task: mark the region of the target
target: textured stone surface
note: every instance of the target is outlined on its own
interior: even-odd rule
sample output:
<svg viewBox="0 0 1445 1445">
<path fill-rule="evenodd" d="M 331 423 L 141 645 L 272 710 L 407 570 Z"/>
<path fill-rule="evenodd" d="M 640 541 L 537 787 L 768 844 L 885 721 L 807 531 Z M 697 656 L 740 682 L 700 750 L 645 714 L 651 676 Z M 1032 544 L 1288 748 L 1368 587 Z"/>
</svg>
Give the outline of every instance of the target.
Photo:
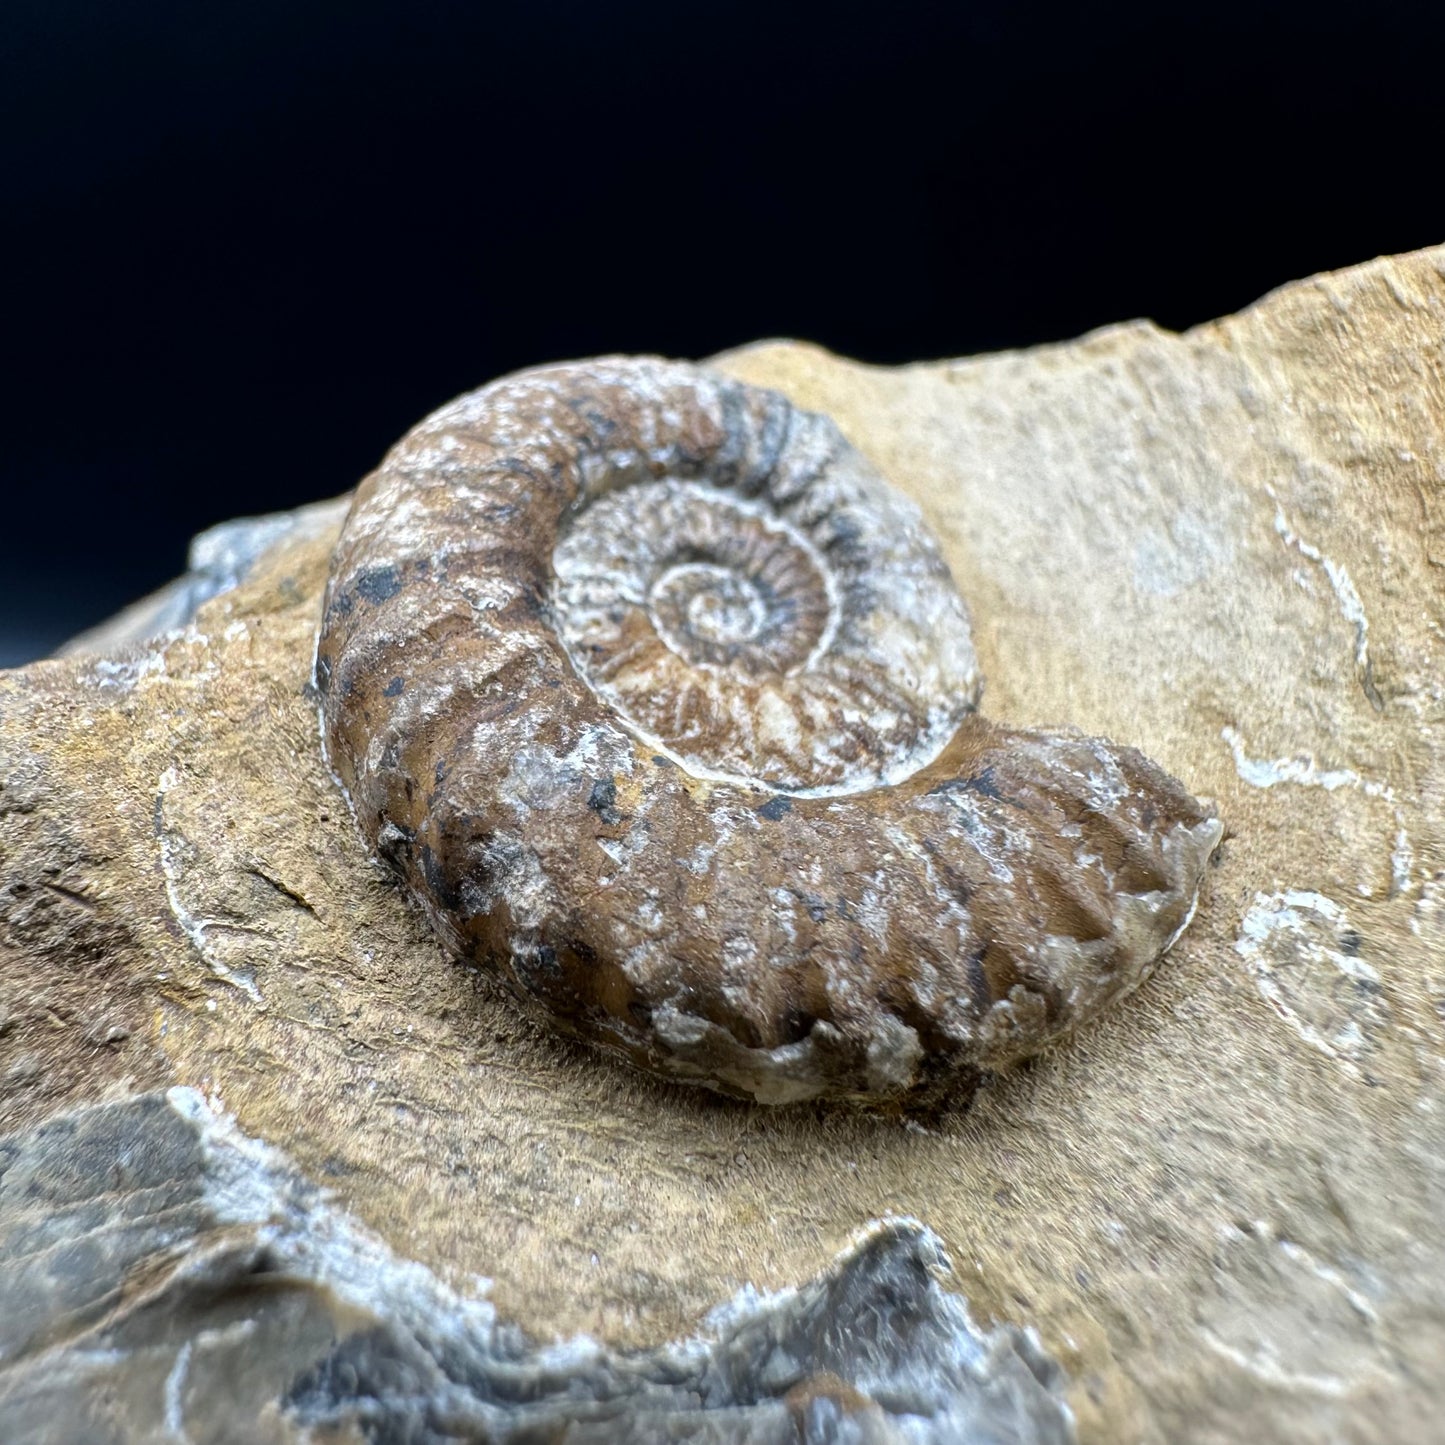
<svg viewBox="0 0 1445 1445">
<path fill-rule="evenodd" d="M 746 1292 L 709 1316 L 703 1336 L 644 1353 L 618 1354 L 585 1340 L 535 1346 L 481 1297 L 462 1298 L 339 1213 L 276 1152 L 241 1136 L 193 1091 L 180 1088 L 65 1113 L 0 1143 L 0 1420 L 5 1439 L 38 1442 L 330 1440 L 580 1442 L 675 1440 L 781 1445 L 982 1440 L 1063 1445 L 1072 1438 L 1058 1370 L 1027 1332 L 1008 1327 L 982 1332 L 936 1278 L 944 1261 L 936 1240 L 911 1221 L 871 1229 L 805 1288 L 766 1295 Z"/>
<path fill-rule="evenodd" d="M 773 1291 L 816 1277 L 869 1219 L 906 1212 L 939 1233 L 977 1319 L 1031 1325 L 1069 1377 L 1068 1398 L 1084 1441 L 1429 1441 L 1445 1403 L 1445 703 L 1445 252 L 1429 251 L 1294 285 L 1239 316 L 1177 337 L 1137 324 L 1030 353 L 878 371 L 787 344 L 737 352 L 722 365 L 824 413 L 926 512 L 971 608 L 990 715 L 1012 725 L 1065 724 L 1134 743 L 1217 805 L 1230 830 L 1192 928 L 1126 1010 L 978 1095 L 970 1114 L 919 1123 L 806 1110 L 766 1111 L 659 1084 L 539 1033 L 479 974 L 448 961 L 355 836 L 320 757 L 308 679 L 330 539 L 282 541 L 179 635 L 124 655 L 45 662 L 0 677 L 0 1128 L 20 1130 L 101 1095 L 188 1084 L 232 1113 L 244 1134 L 275 1144 L 368 1228 L 465 1297 L 485 1275 L 496 1311 L 544 1340 L 585 1331 L 609 1348 L 661 1347 L 747 1285 Z"/>
</svg>

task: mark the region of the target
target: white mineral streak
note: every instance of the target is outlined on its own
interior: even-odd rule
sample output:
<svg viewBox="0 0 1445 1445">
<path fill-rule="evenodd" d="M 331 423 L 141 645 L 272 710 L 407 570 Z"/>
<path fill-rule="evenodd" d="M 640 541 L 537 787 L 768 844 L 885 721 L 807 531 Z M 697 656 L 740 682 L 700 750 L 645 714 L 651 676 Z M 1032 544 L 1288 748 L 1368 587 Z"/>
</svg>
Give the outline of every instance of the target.
<svg viewBox="0 0 1445 1445">
<path fill-rule="evenodd" d="M 512 806 L 522 821 L 529 812 L 552 809 L 566 794 L 575 791 L 588 780 L 613 775 L 630 775 L 634 767 L 634 748 L 614 729 L 591 725 L 581 731 L 569 749 L 562 753 L 543 743 L 527 743 L 514 754 L 509 770 L 497 790 L 500 799 Z"/>
<path fill-rule="evenodd" d="M 1230 748 L 1239 777 L 1254 788 L 1269 788 L 1282 783 L 1321 788 L 1331 792 L 1342 787 L 1358 788 L 1368 796 L 1379 797 L 1388 795 L 1384 785 L 1364 779 L 1354 770 L 1321 768 L 1313 756 L 1303 753 L 1292 757 L 1269 760 L 1250 758 L 1247 754 L 1243 737 L 1235 727 L 1226 725 L 1221 731 L 1221 736 Z"/>
<path fill-rule="evenodd" d="M 1273 527 L 1285 544 L 1322 569 L 1328 579 L 1342 615 L 1354 630 L 1354 655 L 1361 683 L 1372 705 L 1379 711 L 1382 705 L 1373 685 L 1368 646 L 1369 625 L 1362 600 L 1346 566 L 1328 557 L 1317 547 L 1303 539 L 1290 525 L 1286 515 L 1273 490 L 1269 488 L 1269 494 L 1276 503 Z"/>
<path fill-rule="evenodd" d="M 188 1340 L 181 1345 L 172 1368 L 167 1375 L 164 1387 L 164 1417 L 166 1427 L 174 1441 L 181 1445 L 190 1445 L 190 1437 L 184 1426 L 182 1408 L 183 1392 L 190 1363 L 194 1341 Z"/>
<path fill-rule="evenodd" d="M 1433 929 L 1439 929 L 1445 932 L 1445 872 L 1430 878 L 1423 884 L 1410 920 L 1411 931 L 1418 936 Z M 1445 1018 L 1444 1010 L 1441 1018 Z"/>
<path fill-rule="evenodd" d="M 926 811 L 952 816 L 950 826 L 967 839 L 969 845 L 986 863 L 991 874 L 1001 883 L 1012 884 L 1016 876 L 1011 861 L 1020 861 L 1028 855 L 1028 841 L 1015 829 L 1010 828 L 995 814 L 981 806 L 977 798 L 962 790 L 950 790 L 942 794 L 926 796 L 917 805 Z"/>
<path fill-rule="evenodd" d="M 242 990 L 255 1004 L 265 1007 L 265 1001 L 250 971 L 231 968 L 212 940 L 211 934 L 216 931 L 234 930 L 240 926 L 223 919 L 200 917 L 187 908 L 183 894 L 184 879 L 189 867 L 185 854 L 190 846 L 182 835 L 168 827 L 165 820 L 165 798 L 182 781 L 179 772 L 172 766 L 162 772 L 158 781 L 156 799 L 156 832 L 167 900 L 172 914 L 187 938 L 214 975 L 226 983 Z"/>
<path fill-rule="evenodd" d="M 1220 734 L 1231 751 L 1238 776 L 1252 787 L 1267 789 L 1283 783 L 1318 788 L 1330 793 L 1342 788 L 1357 790 L 1365 796 L 1383 801 L 1390 807 L 1396 826 L 1390 853 L 1392 891 L 1397 894 L 1409 891 L 1414 885 L 1414 854 L 1405 823 L 1405 813 L 1390 785 L 1364 777 L 1353 769 L 1321 767 L 1312 755 L 1305 753 L 1270 760 L 1249 757 L 1240 731 L 1227 724 Z"/>
<path fill-rule="evenodd" d="M 178 639 L 183 634 L 178 630 L 156 640 L 153 646 L 138 655 L 122 659 L 96 658 L 92 665 L 92 671 L 100 687 L 127 693 L 133 691 L 147 676 L 164 676 L 166 671 L 164 648 L 165 641 Z"/>
<path fill-rule="evenodd" d="M 1245 915 L 1234 947 L 1264 999 L 1307 1044 L 1342 1065 L 1353 1077 L 1364 1078 L 1366 1062 L 1377 1046 L 1377 1036 L 1390 1025 L 1390 1012 L 1379 971 L 1359 956 L 1361 936 L 1349 929 L 1344 908 L 1326 896 L 1307 890 L 1287 890 L 1270 894 L 1258 893 Z"/>
<path fill-rule="evenodd" d="M 198 1090 L 174 1086 L 165 1095 L 174 1110 L 195 1125 L 207 1157 L 207 1202 L 219 1221 L 254 1226 L 305 1276 L 331 1289 L 352 1304 L 384 1318 L 406 1302 L 429 1299 L 456 1322 L 457 1333 L 493 1331 L 497 1313 L 485 1298 L 461 1295 L 444 1285 L 424 1265 L 401 1258 L 352 1217 L 326 1204 L 318 1190 L 302 1183 L 279 1150 L 243 1133 L 229 1116 L 212 1109 Z M 473 1277 L 474 1290 L 486 1291 L 489 1281 Z"/>
<path fill-rule="evenodd" d="M 1383 1384 L 1393 1373 L 1378 1330 L 1379 1312 L 1369 1293 L 1379 1285 L 1357 1259 L 1344 1266 L 1325 1260 L 1266 1220 L 1250 1220 L 1218 1229 L 1217 1266 L 1212 1291 L 1197 1303 L 1200 1336 L 1211 1351 L 1272 1389 L 1294 1391 L 1330 1400 L 1342 1400 L 1372 1376 Z M 1312 1322 L 1312 1329 L 1290 1327 L 1302 1314 Z"/>
</svg>

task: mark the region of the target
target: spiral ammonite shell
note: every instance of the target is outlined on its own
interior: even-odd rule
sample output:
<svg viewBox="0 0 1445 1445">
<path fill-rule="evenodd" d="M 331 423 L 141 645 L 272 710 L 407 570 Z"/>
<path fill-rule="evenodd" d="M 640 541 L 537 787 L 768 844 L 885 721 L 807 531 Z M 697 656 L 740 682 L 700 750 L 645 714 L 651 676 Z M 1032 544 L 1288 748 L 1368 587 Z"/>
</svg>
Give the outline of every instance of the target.
<svg viewBox="0 0 1445 1445">
<path fill-rule="evenodd" d="M 519 373 L 459 399 L 412 430 L 359 489 L 334 557 L 316 663 L 325 741 L 364 834 L 400 872 L 451 947 L 500 972 L 555 1025 L 669 1075 L 774 1104 L 816 1097 L 933 1102 L 966 1096 L 981 1073 L 1034 1052 L 1136 985 L 1187 922 L 1220 826 L 1203 806 L 1138 752 L 1095 739 L 1002 729 L 974 714 L 980 688 L 965 607 L 916 506 L 889 487 L 828 419 L 692 365 L 616 357 Z"/>
</svg>

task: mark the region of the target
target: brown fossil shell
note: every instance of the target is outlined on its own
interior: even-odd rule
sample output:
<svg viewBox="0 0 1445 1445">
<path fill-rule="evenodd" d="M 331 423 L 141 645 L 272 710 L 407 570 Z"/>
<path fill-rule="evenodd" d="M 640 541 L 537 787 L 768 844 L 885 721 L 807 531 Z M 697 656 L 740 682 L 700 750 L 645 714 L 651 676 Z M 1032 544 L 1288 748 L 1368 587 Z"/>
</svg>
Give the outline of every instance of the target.
<svg viewBox="0 0 1445 1445">
<path fill-rule="evenodd" d="M 335 553 L 316 660 L 326 745 L 364 834 L 401 873 L 450 946 L 499 971 L 556 1025 L 669 1075 L 774 1104 L 817 1097 L 916 1102 L 965 1098 L 980 1074 L 1035 1052 L 1136 985 L 1187 922 L 1220 827 L 1204 807 L 1138 752 L 1095 739 L 1001 729 L 973 714 L 980 688 L 964 605 L 916 506 L 886 485 L 829 420 L 691 365 L 615 357 L 519 373 L 457 400 L 412 430 L 359 489 Z"/>
</svg>

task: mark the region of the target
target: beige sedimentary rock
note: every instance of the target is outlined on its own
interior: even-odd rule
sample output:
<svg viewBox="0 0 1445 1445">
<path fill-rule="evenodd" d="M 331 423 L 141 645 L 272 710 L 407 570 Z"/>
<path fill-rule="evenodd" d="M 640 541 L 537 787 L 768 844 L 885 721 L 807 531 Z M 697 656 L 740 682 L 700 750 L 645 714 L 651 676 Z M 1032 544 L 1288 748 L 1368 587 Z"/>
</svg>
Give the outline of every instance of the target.
<svg viewBox="0 0 1445 1445">
<path fill-rule="evenodd" d="M 357 835 L 321 758 L 309 675 L 333 533 L 277 543 L 182 633 L 124 652 L 46 662 L 0 677 L 0 1127 L 18 1131 L 100 1098 L 185 1084 L 331 1191 L 333 1203 L 466 1298 L 486 1276 L 496 1311 L 544 1339 L 584 1331 L 607 1346 L 651 1346 L 697 1329 L 704 1312 L 748 1284 L 774 1290 L 816 1277 L 870 1219 L 911 1214 L 938 1232 L 976 1317 L 1031 1327 L 1060 1366 L 1081 1440 L 1426 1441 L 1445 1404 L 1445 896 L 1445 251 L 1433 250 L 1294 285 L 1238 316 L 1177 337 L 1140 323 L 1026 353 L 880 371 L 786 343 L 735 352 L 716 365 L 826 415 L 925 515 L 970 606 L 990 717 L 1012 727 L 1063 724 L 1136 745 L 1216 806 L 1230 829 L 1190 929 L 1128 1006 L 977 1095 L 970 1112 L 921 1122 L 805 1109 L 765 1110 L 657 1082 L 543 1033 L 478 970 L 452 962 Z M 854 1399 L 818 1377 L 780 1386 L 792 1401 Z"/>
</svg>

